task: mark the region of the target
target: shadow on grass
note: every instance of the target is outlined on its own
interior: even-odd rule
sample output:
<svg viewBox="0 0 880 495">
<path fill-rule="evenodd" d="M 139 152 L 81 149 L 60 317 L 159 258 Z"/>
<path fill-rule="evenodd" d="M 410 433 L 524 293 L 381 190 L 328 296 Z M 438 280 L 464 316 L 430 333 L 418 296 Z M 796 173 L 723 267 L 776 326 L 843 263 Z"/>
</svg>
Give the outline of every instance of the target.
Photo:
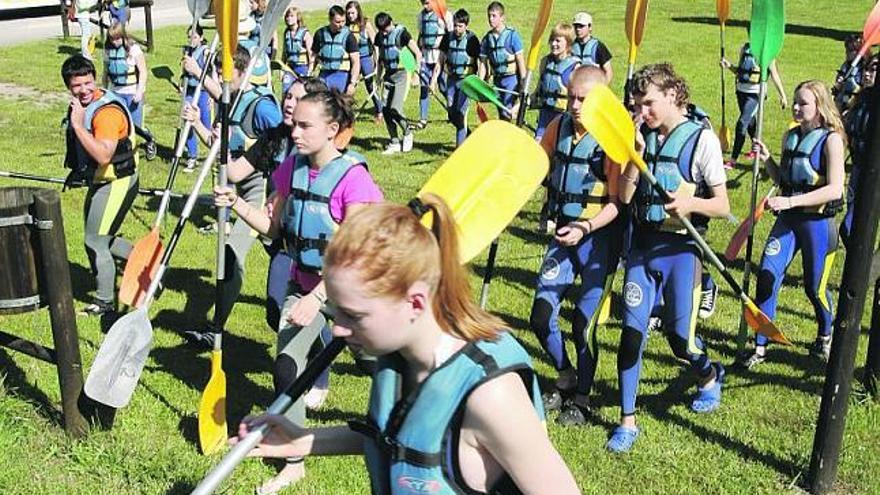
<svg viewBox="0 0 880 495">
<path fill-rule="evenodd" d="M 175 481 L 172 485 L 165 493 L 165 495 L 185 495 L 190 494 L 194 490 L 196 486 L 194 482 L 180 481 Z"/>
<path fill-rule="evenodd" d="M 60 410 L 55 407 L 47 395 L 41 390 L 30 383 L 24 370 L 18 366 L 11 356 L 4 350 L 0 350 L 0 369 L 4 375 L 3 386 L 9 394 L 19 397 L 32 405 L 36 413 L 57 427 L 63 428 L 63 418 Z M 46 367 L 54 365 L 45 362 Z"/>
<path fill-rule="evenodd" d="M 785 26 L 785 33 L 790 34 L 824 38 L 828 38 L 839 41 L 843 41 L 847 35 L 855 33 L 855 31 L 849 31 L 817 26 L 811 26 L 787 23 Z M 684 17 L 672 17 L 672 21 L 683 23 L 704 24 L 718 26 L 719 22 L 717 17 L 689 16 Z M 729 19 L 725 22 L 728 27 L 738 27 L 747 28 L 749 24 L 747 20 Z"/>
</svg>

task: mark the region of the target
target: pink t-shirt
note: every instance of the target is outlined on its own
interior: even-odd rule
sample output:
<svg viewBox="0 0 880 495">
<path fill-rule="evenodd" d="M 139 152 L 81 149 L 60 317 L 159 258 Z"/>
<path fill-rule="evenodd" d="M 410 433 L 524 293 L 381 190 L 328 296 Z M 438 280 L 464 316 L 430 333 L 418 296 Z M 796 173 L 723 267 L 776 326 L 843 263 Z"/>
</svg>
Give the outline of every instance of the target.
<svg viewBox="0 0 880 495">
<path fill-rule="evenodd" d="M 384 200 L 383 193 L 371 176 L 365 166 L 354 166 L 344 175 L 330 197 L 330 213 L 334 220 L 340 223 L 344 220 L 346 207 L 351 204 L 366 203 L 378 203 Z M 272 179 L 276 194 L 285 199 L 290 195 L 292 173 L 296 155 L 291 155 L 272 173 Z M 291 279 L 298 283 L 304 291 L 310 291 L 321 282 L 321 277 L 314 273 L 298 270 L 295 262 L 291 269 Z M 311 183 L 318 177 L 320 170 L 316 169 L 309 169 L 309 182 Z"/>
</svg>

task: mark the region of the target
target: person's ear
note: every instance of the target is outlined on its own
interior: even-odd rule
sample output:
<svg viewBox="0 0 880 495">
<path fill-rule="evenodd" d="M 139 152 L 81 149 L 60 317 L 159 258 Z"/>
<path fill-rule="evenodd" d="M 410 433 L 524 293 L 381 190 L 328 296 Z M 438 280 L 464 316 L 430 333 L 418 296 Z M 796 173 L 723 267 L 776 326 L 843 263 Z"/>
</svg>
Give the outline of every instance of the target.
<svg viewBox="0 0 880 495">
<path fill-rule="evenodd" d="M 407 292 L 406 299 L 408 307 L 411 313 L 411 321 L 413 321 L 422 315 L 426 311 L 431 311 L 431 306 L 430 287 L 425 281 L 417 281 L 411 285 Z"/>
</svg>

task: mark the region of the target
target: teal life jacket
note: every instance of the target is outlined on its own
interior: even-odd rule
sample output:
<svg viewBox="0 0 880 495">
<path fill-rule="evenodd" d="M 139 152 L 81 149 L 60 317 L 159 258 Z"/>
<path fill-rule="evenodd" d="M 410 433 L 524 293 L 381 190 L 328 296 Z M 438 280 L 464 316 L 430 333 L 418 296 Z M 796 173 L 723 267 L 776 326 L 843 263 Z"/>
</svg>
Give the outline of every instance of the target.
<svg viewBox="0 0 880 495">
<path fill-rule="evenodd" d="M 380 37 L 379 52 L 380 59 L 385 69 L 390 72 L 395 71 L 401 68 L 400 63 L 400 52 L 402 47 L 400 45 L 400 39 L 404 29 L 402 25 L 396 25 L 390 33 L 385 33 Z"/>
<path fill-rule="evenodd" d="M 659 141 L 659 129 L 649 129 L 644 137 L 645 141 L 644 160 L 662 188 L 669 192 L 675 192 L 681 189 L 686 193 L 702 198 L 709 197 L 710 191 L 705 183 L 695 183 L 692 173 L 692 167 L 695 151 L 704 128 L 701 124 L 691 120 L 685 120 L 671 131 L 661 145 Z M 665 202 L 646 180 L 640 180 L 636 192 L 636 219 L 640 225 L 662 231 L 680 233 L 683 229 L 682 223 L 664 210 Z M 701 232 L 706 232 L 708 225 L 708 218 L 702 215 L 693 214 L 690 219 L 695 228 Z"/>
<path fill-rule="evenodd" d="M 756 84 L 760 82 L 761 70 L 755 58 L 750 49 L 750 44 L 746 43 L 741 50 L 739 63 L 737 67 L 737 82 L 744 84 Z"/>
<path fill-rule="evenodd" d="M 207 62 L 206 57 L 208 49 L 205 43 L 203 43 L 198 46 L 193 48 L 191 46 L 189 50 L 189 55 L 197 62 L 200 67 L 204 70 Z M 184 79 L 186 79 L 187 88 L 190 93 L 199 85 L 199 78 L 188 76 Z"/>
<path fill-rule="evenodd" d="M 418 45 L 421 50 L 430 50 L 438 48 L 441 40 L 444 33 L 444 29 L 441 25 L 438 15 L 432 10 L 427 11 L 422 10 L 419 15 L 419 30 Z"/>
<path fill-rule="evenodd" d="M 330 240 L 338 227 L 336 220 L 331 215 L 330 200 L 334 191 L 344 176 L 355 166 L 367 167 L 365 158 L 355 152 L 347 151 L 322 167 L 317 177 L 310 184 L 309 177 L 310 167 L 308 157 L 301 155 L 296 156 L 292 173 L 290 195 L 285 202 L 281 222 L 281 229 L 288 253 L 295 260 L 298 269 L 305 271 L 318 272 L 323 268 L 323 255 Z"/>
<path fill-rule="evenodd" d="M 266 99 L 278 105 L 271 89 L 264 86 L 253 86 L 243 93 L 239 102 L 230 116 L 230 128 L 229 151 L 233 157 L 237 158 L 250 148 L 259 136 L 254 127 L 254 121 L 258 104 L 262 100 Z"/>
<path fill-rule="evenodd" d="M 852 99 L 862 88 L 861 83 L 864 70 L 864 64 L 858 63 L 854 68 L 850 76 L 842 80 L 839 91 L 835 94 L 835 102 L 839 109 L 846 109 Z M 844 62 L 837 71 L 838 77 L 844 77 L 851 66 L 848 62 Z"/>
<path fill-rule="evenodd" d="M 550 177 L 550 196 L 551 200 L 550 211 L 556 211 L 558 216 L 557 224 L 561 226 L 575 220 L 593 218 L 608 202 L 608 189 L 605 171 L 605 154 L 591 134 L 586 134 L 575 143 L 576 131 L 573 117 L 568 113 L 563 113 L 560 118 Z"/>
<path fill-rule="evenodd" d="M 257 55 L 259 44 L 254 42 L 250 39 L 239 39 L 238 44 L 249 51 L 251 58 L 259 56 L 250 77 L 248 81 L 253 85 L 258 86 L 268 86 L 270 82 L 270 60 L 268 54 L 264 52 Z"/>
<path fill-rule="evenodd" d="M 355 37 L 358 42 L 358 49 L 361 60 L 372 56 L 374 52 L 374 49 L 372 41 L 366 31 L 361 32 L 360 25 L 355 23 L 348 26 L 351 32 Z"/>
<path fill-rule="evenodd" d="M 134 148 L 135 127 L 130 113 L 124 100 L 110 90 L 103 90 L 104 94 L 98 99 L 86 106 L 83 124 L 88 133 L 93 134 L 93 121 L 98 111 L 108 106 L 114 106 L 120 109 L 125 116 L 129 131 L 129 135 L 125 138 L 118 141 L 116 148 L 108 164 L 99 164 L 95 160 L 82 145 L 68 121 L 66 132 L 66 148 L 65 165 L 73 170 L 90 183 L 102 183 L 129 176 L 135 172 L 137 161 L 136 152 Z"/>
<path fill-rule="evenodd" d="M 702 108 L 690 102 L 687 106 L 685 117 L 701 125 L 703 128 L 711 130 L 712 127 L 709 114 Z"/>
<path fill-rule="evenodd" d="M 109 41 L 105 49 L 106 61 L 106 69 L 110 82 L 113 87 L 121 87 L 134 85 L 138 83 L 138 76 L 136 64 L 129 65 L 127 61 L 128 51 L 124 43 L 118 47 L 114 47 Z"/>
<path fill-rule="evenodd" d="M 322 44 L 318 53 L 317 57 L 323 71 L 350 71 L 350 58 L 349 54 L 346 50 L 346 42 L 351 33 L 348 27 L 342 27 L 338 33 L 332 34 L 328 27 L 323 27 L 318 32 L 320 35 Z"/>
<path fill-rule="evenodd" d="M 299 27 L 294 33 L 288 28 L 284 34 L 284 57 L 287 64 L 292 68 L 308 64 L 307 51 L 305 45 L 304 38 L 308 31 L 306 28 Z"/>
<path fill-rule="evenodd" d="M 254 29 L 250 33 L 248 39 L 259 46 L 261 40 L 262 30 L 261 25 L 264 15 L 264 14 L 257 11 L 251 11 L 250 16 L 255 20 L 255 25 Z"/>
<path fill-rule="evenodd" d="M 495 77 L 501 77 L 516 74 L 516 61 L 515 54 L 509 51 L 506 45 L 514 33 L 513 29 L 509 27 L 505 27 L 497 37 L 494 32 L 489 32 L 486 36 L 489 47 L 490 53 L 488 58 Z"/>
<path fill-rule="evenodd" d="M 557 60 L 552 56 L 547 56 L 543 72 L 541 73 L 538 91 L 538 97 L 541 103 L 544 108 L 551 108 L 563 111 L 567 109 L 567 86 L 563 80 L 563 76 L 574 68 L 578 62 L 578 58 L 571 56 L 567 57 L 561 60 Z"/>
<path fill-rule="evenodd" d="M 597 59 L 597 55 L 599 44 L 599 40 L 592 37 L 585 42 L 575 40 L 572 46 L 572 55 L 578 59 L 581 65 L 588 66 L 599 66 Z"/>
<path fill-rule="evenodd" d="M 413 390 L 402 397 L 402 377 L 406 364 L 397 353 L 379 357 L 372 384 L 367 422 L 349 422 L 351 428 L 365 436 L 365 455 L 374 495 L 431 494 L 442 495 L 476 492 L 469 488 L 462 479 L 458 456 L 458 442 L 465 404 L 471 392 L 484 383 L 508 372 L 516 372 L 522 380 L 537 413 L 542 420 L 544 415 L 539 386 L 528 355 L 508 332 L 502 332 L 496 341 L 480 341 L 468 343 L 432 372 Z M 505 473 L 488 493 L 519 493 L 509 476 Z"/>
<path fill-rule="evenodd" d="M 467 48 L 471 39 L 476 35 L 468 29 L 460 38 L 451 33 L 449 36 L 448 49 L 446 59 L 446 64 L 447 74 L 459 79 L 463 78 L 468 75 L 473 74 L 477 72 L 477 59 L 468 53 Z"/>
<path fill-rule="evenodd" d="M 797 196 L 817 189 L 827 184 L 827 166 L 823 151 L 831 131 L 823 127 L 813 129 L 802 136 L 799 126 L 788 131 L 785 138 L 782 155 L 779 165 L 779 174 L 781 191 L 784 196 Z M 834 216 L 842 207 L 842 199 L 837 199 L 823 205 L 793 208 L 792 210 L 807 213 L 817 213 L 827 216 Z"/>
</svg>

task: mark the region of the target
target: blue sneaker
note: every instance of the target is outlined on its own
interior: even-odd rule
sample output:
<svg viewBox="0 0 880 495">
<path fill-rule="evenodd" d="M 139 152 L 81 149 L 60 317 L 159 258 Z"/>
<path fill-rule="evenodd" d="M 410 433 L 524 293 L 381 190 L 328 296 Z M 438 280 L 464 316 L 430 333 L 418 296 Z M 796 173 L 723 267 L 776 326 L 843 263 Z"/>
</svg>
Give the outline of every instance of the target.
<svg viewBox="0 0 880 495">
<path fill-rule="evenodd" d="M 697 394 L 691 405 L 691 411 L 698 413 L 708 413 L 713 411 L 720 407 L 721 401 L 721 391 L 725 374 L 725 368 L 719 363 L 713 363 L 716 373 L 716 377 L 714 385 L 706 389 L 698 388 Z"/>
<path fill-rule="evenodd" d="M 640 429 L 638 427 L 632 428 L 623 426 L 619 426 L 614 429 L 610 438 L 606 444 L 606 448 L 609 452 L 618 454 L 627 453 L 632 449 L 632 447 L 640 433 Z"/>
</svg>

